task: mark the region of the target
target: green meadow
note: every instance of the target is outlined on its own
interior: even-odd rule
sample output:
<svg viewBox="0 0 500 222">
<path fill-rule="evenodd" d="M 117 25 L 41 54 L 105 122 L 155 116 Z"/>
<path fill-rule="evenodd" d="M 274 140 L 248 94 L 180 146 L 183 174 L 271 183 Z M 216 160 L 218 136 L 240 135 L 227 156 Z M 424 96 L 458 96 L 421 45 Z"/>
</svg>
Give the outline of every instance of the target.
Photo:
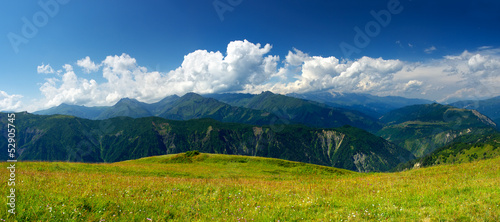
<svg viewBox="0 0 500 222">
<path fill-rule="evenodd" d="M 500 221 L 500 158 L 491 159 L 453 165 L 444 165 L 392 173 L 360 173 L 334 168 L 275 159 L 232 155 L 200 154 L 192 153 L 151 157 L 123 162 L 96 164 L 58 162 L 17 162 L 16 167 L 16 216 L 7 213 L 9 208 L 5 203 L 0 210 L 0 221 L 236 221 Z M 7 184 L 9 163 L 3 162 L 0 177 L 5 181 L 0 184 L 0 192 L 6 204 L 10 188 Z"/>
</svg>

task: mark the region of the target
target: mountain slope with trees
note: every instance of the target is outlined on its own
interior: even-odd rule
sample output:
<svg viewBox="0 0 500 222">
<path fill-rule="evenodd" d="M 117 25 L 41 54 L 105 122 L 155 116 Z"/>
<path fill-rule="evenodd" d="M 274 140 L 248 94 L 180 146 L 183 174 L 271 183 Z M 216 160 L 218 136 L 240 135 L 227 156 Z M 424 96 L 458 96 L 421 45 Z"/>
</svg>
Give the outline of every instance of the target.
<svg viewBox="0 0 500 222">
<path fill-rule="evenodd" d="M 243 94 L 216 94 L 206 95 L 220 100 L 232 105 L 237 106 L 265 111 L 273 113 L 280 117 L 282 122 L 290 121 L 299 123 L 314 127 L 338 127 L 348 125 L 363 129 L 371 132 L 375 132 L 382 128 L 383 124 L 376 119 L 358 111 L 351 110 L 340 108 L 333 108 L 320 103 L 303 99 L 277 94 L 268 91 L 257 95 Z"/>
<path fill-rule="evenodd" d="M 456 138 L 463 135 L 481 135 L 495 132 L 496 125 L 492 120 L 485 116 L 474 110 L 459 109 L 451 106 L 438 104 L 428 104 L 424 105 L 417 105 L 405 107 L 390 112 L 383 116 L 380 120 L 388 125 L 376 134 L 412 152 L 415 156 L 420 157 L 431 152 L 440 147 L 449 144 Z"/>
<path fill-rule="evenodd" d="M 105 120 L 91 120 L 61 115 L 42 116 L 25 113 L 18 113 L 16 118 L 17 136 L 17 154 L 19 160 L 94 162 L 114 162 L 156 155 L 179 153 L 194 150 L 207 153 L 232 154 L 253 156 L 270 157 L 337 167 L 361 172 L 386 171 L 415 157 L 411 153 L 379 137 L 373 135 L 363 130 L 352 127 L 321 129 L 312 128 L 301 125 L 284 125 L 260 126 L 232 123 L 224 123 L 210 119 L 179 121 L 169 120 L 157 117 L 136 118 L 118 117 Z M 7 122 L 7 114 L 1 112 L 0 121 L 3 125 Z M 7 152 L 0 156 L 3 161 L 7 159 Z M 1 140 L 0 145 L 5 146 L 6 140 Z M 1 133 L 6 135 L 6 129 L 2 129 Z"/>
<path fill-rule="evenodd" d="M 500 133 L 496 132 L 488 135 L 464 135 L 454 140 L 453 143 L 447 145 L 439 148 L 431 153 L 420 158 L 409 161 L 409 162 L 400 164 L 395 170 L 401 171 L 401 170 L 445 164 L 454 164 L 470 162 L 485 159 L 491 159 L 500 156 Z"/>
<path fill-rule="evenodd" d="M 499 123 L 500 125 L 500 96 L 492 98 L 483 100 L 472 100 L 460 101 L 449 104 L 449 105 L 454 106 L 460 108 L 468 109 L 472 110 L 476 110 L 494 120 L 500 130 L 500 128 Z"/>
<path fill-rule="evenodd" d="M 204 118 L 212 118 L 220 121 L 261 125 L 300 123 L 313 127 L 327 128 L 348 125 L 360 128 L 374 133 L 384 126 L 376 119 L 361 112 L 340 108 L 332 108 L 320 103 L 267 92 L 258 95 L 244 94 L 214 94 L 203 96 L 193 93 L 188 93 L 181 97 L 170 96 L 156 103 L 150 104 L 143 103 L 133 99 L 122 99 L 112 107 L 86 107 L 63 104 L 57 107 L 37 112 L 35 114 L 49 115 L 56 114 L 70 115 L 90 119 L 105 119 L 122 116 L 137 118 L 143 117 L 154 116 L 175 120 L 184 120 Z"/>
</svg>

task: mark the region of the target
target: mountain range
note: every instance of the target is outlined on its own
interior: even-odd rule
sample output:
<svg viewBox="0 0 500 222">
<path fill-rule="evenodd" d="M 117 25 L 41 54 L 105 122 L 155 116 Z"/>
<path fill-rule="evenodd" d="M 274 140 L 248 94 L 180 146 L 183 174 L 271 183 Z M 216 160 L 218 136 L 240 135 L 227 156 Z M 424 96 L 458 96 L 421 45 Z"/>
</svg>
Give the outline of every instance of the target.
<svg viewBox="0 0 500 222">
<path fill-rule="evenodd" d="M 20 159 L 31 160 L 58 160 L 92 162 L 113 162 L 147 156 L 184 152 L 197 149 L 203 152 L 248 155 L 278 158 L 337 167 L 363 172 L 386 171 L 415 158 L 424 158 L 457 149 L 455 145 L 465 141 L 470 147 L 482 140 L 467 140 L 467 138 L 481 138 L 496 134 L 498 125 L 491 117 L 496 117 L 498 98 L 482 101 L 466 101 L 453 104 L 458 107 L 439 104 L 424 100 L 329 92 L 283 95 L 264 91 L 260 94 L 246 94 L 232 93 L 199 95 L 191 92 L 180 97 L 175 95 L 167 97 L 155 103 L 149 104 L 126 98 L 122 99 L 113 106 L 103 107 L 88 107 L 65 104 L 23 116 L 25 122 L 21 123 Z M 495 156 L 488 147 L 486 156 Z M 82 153 L 80 146 L 90 147 Z M 490 114 L 484 116 L 481 111 Z M 490 142 L 493 147 L 497 144 Z"/>
<path fill-rule="evenodd" d="M 61 114 L 96 120 L 101 120 L 121 116 L 125 116 L 135 118 L 155 116 L 175 120 L 186 120 L 202 118 L 210 118 L 224 122 L 233 122 L 260 125 L 265 125 L 299 123 L 314 127 L 338 127 L 349 125 L 373 132 L 379 131 L 383 125 L 375 118 L 357 111 L 339 108 L 332 108 L 320 103 L 310 101 L 267 92 L 258 95 L 244 94 L 224 94 L 203 96 L 193 93 L 188 93 L 181 97 L 175 96 L 169 96 L 158 102 L 151 104 L 143 103 L 133 99 L 122 99 L 114 105 L 109 107 L 86 107 L 63 104 L 49 109 L 36 112 L 33 114 L 44 115 Z"/>
<path fill-rule="evenodd" d="M 494 131 L 494 133 L 482 135 L 472 135 L 462 136 L 458 138 L 452 143 L 442 147 L 427 155 L 401 164 L 393 170 L 398 171 L 415 168 L 432 166 L 442 164 L 453 164 L 476 161 L 477 160 L 494 158 L 500 155 L 500 133 Z"/>
<path fill-rule="evenodd" d="M 475 110 L 491 118 L 496 124 L 497 122 L 497 126 L 500 126 L 500 96 L 496 97 L 484 100 L 470 100 L 460 101 L 449 104 L 449 105 L 454 106 L 460 108 Z"/>
<path fill-rule="evenodd" d="M 357 128 L 348 126 L 337 128 L 322 129 L 309 127 L 302 125 L 270 126 L 259 126 L 236 123 L 225 123 L 209 119 L 200 119 L 184 121 L 169 120 L 158 117 L 145 117 L 139 118 L 119 117 L 103 120 L 92 120 L 63 115 L 35 115 L 27 113 L 16 113 L 16 119 L 18 160 L 65 161 L 88 162 L 114 162 L 150 156 L 185 152 L 192 150 L 209 153 L 232 154 L 277 158 L 336 167 L 362 172 L 387 171 L 399 164 L 415 158 L 410 152 L 368 132 Z M 7 124 L 7 114 L 0 113 L 0 123 Z M 2 160 L 7 160 L 7 153 L 3 152 L 0 156 Z M 6 147 L 7 140 L 0 140 L 0 145 Z M 1 134 L 6 135 L 8 130 L 1 128 Z"/>
<path fill-rule="evenodd" d="M 408 106 L 389 112 L 379 119 L 387 125 L 376 134 L 412 152 L 415 156 L 420 157 L 431 152 L 440 147 L 449 144 L 459 136 L 471 134 L 482 134 L 494 132 L 497 126 L 491 119 L 474 110 L 461 109 L 451 106 L 434 103 L 432 104 Z"/>
<path fill-rule="evenodd" d="M 300 94 L 296 93 L 286 94 L 289 96 L 314 101 L 325 104 L 332 107 L 337 107 L 359 111 L 371 116 L 377 118 L 390 111 L 407 106 L 422 104 L 431 104 L 433 101 L 422 99 L 414 99 L 395 96 L 386 96 L 384 97 L 367 94 L 357 93 L 342 93 L 329 90 L 327 91 L 322 91 L 303 93 Z"/>
</svg>

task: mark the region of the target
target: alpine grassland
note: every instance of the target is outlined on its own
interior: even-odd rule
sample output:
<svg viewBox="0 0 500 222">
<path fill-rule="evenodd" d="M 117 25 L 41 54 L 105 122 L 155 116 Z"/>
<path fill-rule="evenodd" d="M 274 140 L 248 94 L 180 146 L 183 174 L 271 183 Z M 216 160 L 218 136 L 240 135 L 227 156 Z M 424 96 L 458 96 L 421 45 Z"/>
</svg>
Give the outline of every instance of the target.
<svg viewBox="0 0 500 222">
<path fill-rule="evenodd" d="M 2 204 L 0 219 L 8 221 L 500 221 L 500 157 L 452 165 L 442 165 L 391 173 L 359 173 L 335 168 L 269 158 L 229 155 L 208 154 L 193 152 L 151 157 L 121 162 L 92 164 L 61 162 L 16 162 L 15 207 L 16 215 L 8 213 L 9 205 Z M 0 195 L 8 197 L 11 187 L 6 184 L 10 171 L 6 169 L 11 163 L 3 162 L 0 177 L 6 179 L 0 186 Z"/>
</svg>

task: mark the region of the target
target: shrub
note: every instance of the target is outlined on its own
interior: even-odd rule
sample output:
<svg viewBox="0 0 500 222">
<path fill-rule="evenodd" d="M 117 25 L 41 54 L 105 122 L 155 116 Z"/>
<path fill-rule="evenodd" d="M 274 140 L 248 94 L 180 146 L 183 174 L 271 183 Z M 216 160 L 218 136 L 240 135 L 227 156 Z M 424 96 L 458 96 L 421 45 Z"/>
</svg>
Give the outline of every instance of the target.
<svg viewBox="0 0 500 222">
<path fill-rule="evenodd" d="M 201 153 L 197 150 L 192 150 L 194 151 L 187 151 L 185 154 L 186 157 L 191 157 L 199 155 Z"/>
</svg>

